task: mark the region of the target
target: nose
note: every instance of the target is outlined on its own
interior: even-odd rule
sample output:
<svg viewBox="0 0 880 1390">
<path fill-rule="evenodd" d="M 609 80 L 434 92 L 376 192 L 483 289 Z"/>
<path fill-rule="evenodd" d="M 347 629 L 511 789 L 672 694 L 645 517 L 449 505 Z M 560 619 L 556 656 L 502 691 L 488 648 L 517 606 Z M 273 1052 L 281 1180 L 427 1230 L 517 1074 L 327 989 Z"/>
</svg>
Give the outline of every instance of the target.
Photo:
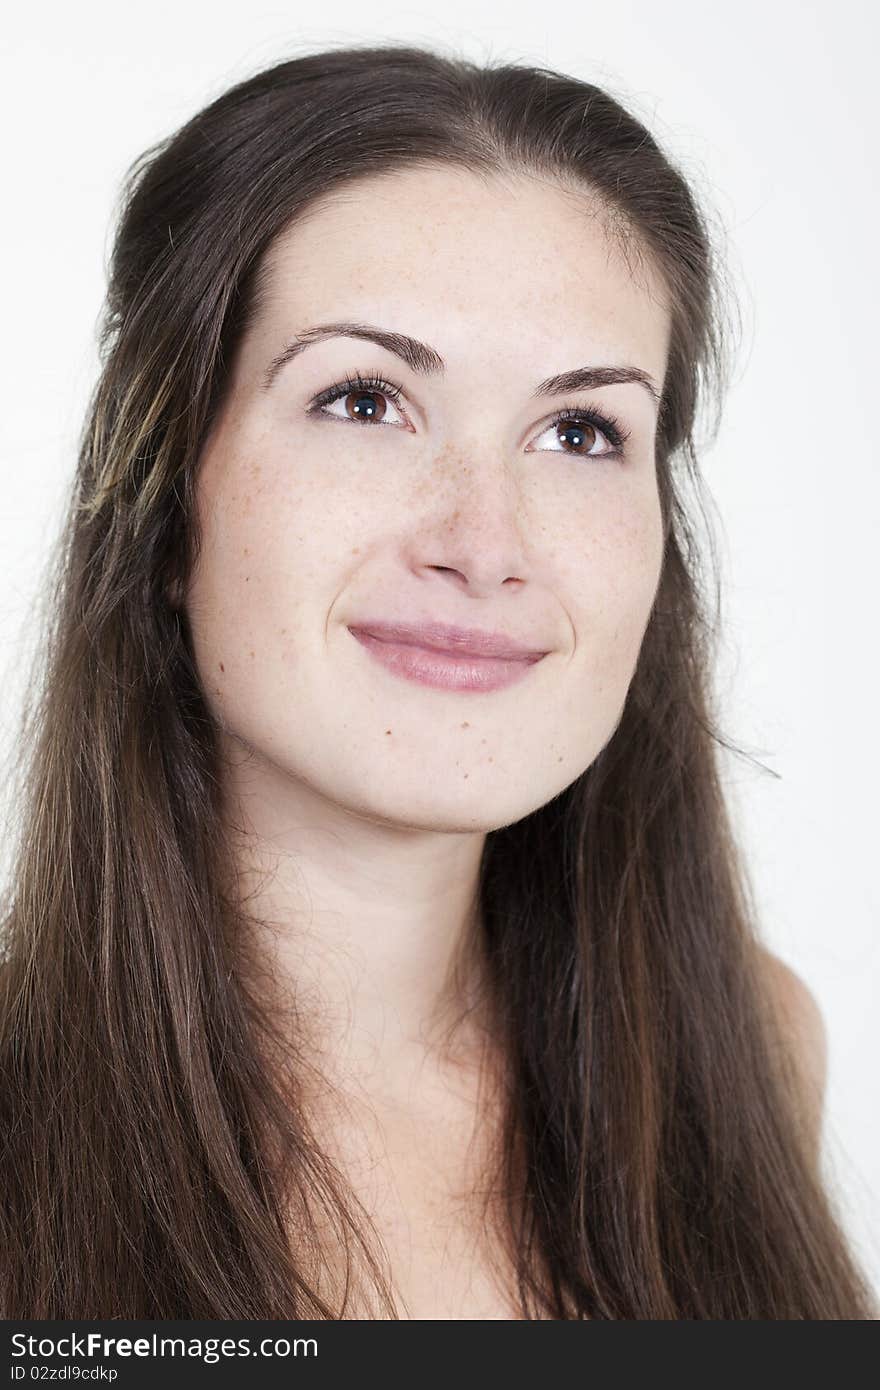
<svg viewBox="0 0 880 1390">
<path fill-rule="evenodd" d="M 521 490 L 506 460 L 496 456 L 494 461 L 474 463 L 472 454 L 465 456 L 459 451 L 448 450 L 437 461 L 437 476 L 442 476 L 435 509 L 411 538 L 412 562 L 420 571 L 430 570 L 477 597 L 494 595 L 501 586 L 522 587 L 528 572 L 527 522 Z"/>
</svg>

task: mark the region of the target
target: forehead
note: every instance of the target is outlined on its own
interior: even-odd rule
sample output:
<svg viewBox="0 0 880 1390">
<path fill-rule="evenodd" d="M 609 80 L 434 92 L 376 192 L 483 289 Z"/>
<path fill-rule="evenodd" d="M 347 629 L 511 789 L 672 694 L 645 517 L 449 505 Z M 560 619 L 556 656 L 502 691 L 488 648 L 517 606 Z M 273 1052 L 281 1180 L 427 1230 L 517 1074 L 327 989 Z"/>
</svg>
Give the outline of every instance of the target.
<svg viewBox="0 0 880 1390">
<path fill-rule="evenodd" d="M 663 279 L 634 242 L 625 253 L 602 204 L 586 191 L 575 192 L 534 176 L 480 176 L 458 168 L 433 164 L 357 180 L 314 202 L 271 246 L 265 260 L 265 295 L 258 331 L 269 347 L 286 334 L 333 317 L 359 317 L 434 344 L 453 368 L 456 358 L 467 364 L 475 352 L 490 353 L 494 362 L 544 362 L 550 370 L 580 362 L 584 352 L 607 361 L 628 361 L 643 366 L 662 383 L 668 343 L 669 316 Z"/>
</svg>

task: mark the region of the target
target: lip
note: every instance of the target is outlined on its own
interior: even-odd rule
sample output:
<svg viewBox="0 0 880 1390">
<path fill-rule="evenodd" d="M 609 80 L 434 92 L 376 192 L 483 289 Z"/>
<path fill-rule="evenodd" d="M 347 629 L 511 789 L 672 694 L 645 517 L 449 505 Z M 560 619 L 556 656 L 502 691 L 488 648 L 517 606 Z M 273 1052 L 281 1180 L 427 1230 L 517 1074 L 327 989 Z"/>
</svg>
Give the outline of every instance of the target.
<svg viewBox="0 0 880 1390">
<path fill-rule="evenodd" d="M 387 643 L 404 644 L 442 652 L 448 655 L 475 657 L 492 657 L 507 660 L 536 660 L 547 653 L 545 649 L 532 648 L 502 633 L 479 629 L 469 629 L 434 621 L 419 623 L 405 623 L 375 620 L 351 624 L 350 629 L 356 636 L 365 633 Z"/>
<path fill-rule="evenodd" d="M 400 626 L 387 624 L 370 624 L 369 629 L 361 625 L 351 625 L 349 630 L 359 643 L 378 661 L 394 675 L 425 686 L 442 689 L 476 693 L 495 691 L 509 686 L 522 679 L 547 653 L 528 650 L 516 656 L 498 656 L 421 645 L 409 640 L 404 641 L 391 636 L 377 636 L 379 626 L 385 635 L 393 626 L 396 633 L 400 631 Z M 501 640 L 496 634 L 488 634 L 489 641 L 497 644 Z M 432 625 L 429 635 L 437 636 L 437 627 Z M 472 631 L 467 634 L 468 643 L 475 640 Z M 510 651 L 510 639 L 504 639 L 506 651 Z M 408 627 L 407 634 L 411 640 L 413 629 Z M 483 633 L 476 641 L 485 638 Z"/>
</svg>

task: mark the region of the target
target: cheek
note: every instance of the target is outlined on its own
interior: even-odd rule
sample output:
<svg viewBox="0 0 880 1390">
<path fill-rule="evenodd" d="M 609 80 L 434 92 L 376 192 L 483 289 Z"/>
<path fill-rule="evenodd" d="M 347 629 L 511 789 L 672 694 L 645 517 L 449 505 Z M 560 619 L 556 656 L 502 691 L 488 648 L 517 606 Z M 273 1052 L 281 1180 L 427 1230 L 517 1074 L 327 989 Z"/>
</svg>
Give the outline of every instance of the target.
<svg viewBox="0 0 880 1390">
<path fill-rule="evenodd" d="M 662 562 L 662 534 L 659 508 L 655 514 L 651 511 L 613 523 L 591 544 L 587 571 L 590 578 L 590 591 L 582 597 L 595 624 L 608 634 L 611 649 L 634 664 L 658 586 Z"/>
<path fill-rule="evenodd" d="M 240 630 L 252 623 L 256 630 L 275 623 L 279 613 L 294 613 L 307 599 L 313 602 L 340 577 L 357 537 L 363 534 L 362 490 L 318 461 L 313 466 L 284 449 L 268 433 L 241 446 L 202 494 L 203 561 L 199 578 L 202 596 L 229 613 L 232 627 Z"/>
<path fill-rule="evenodd" d="M 365 537 L 375 529 L 375 463 L 339 443 L 334 457 L 301 434 L 286 435 L 277 425 L 230 418 L 225 434 L 204 450 L 198 490 L 203 546 L 189 586 L 187 603 L 197 664 L 208 703 L 221 726 L 236 726 L 248 710 L 256 727 L 272 725 L 304 697 L 303 673 L 324 644 L 326 619 L 356 564 Z"/>
<path fill-rule="evenodd" d="M 577 727 L 586 728 L 582 718 L 586 708 L 591 713 L 587 725 L 603 739 L 609 737 L 619 718 L 633 676 L 659 582 L 663 556 L 662 520 L 657 496 L 639 499 L 639 505 L 596 510 L 569 562 L 566 586 L 575 638 L 570 666 L 568 716 Z"/>
<path fill-rule="evenodd" d="M 339 509 L 329 506 L 325 488 L 322 493 L 288 473 L 281 486 L 277 470 L 263 454 L 262 462 L 236 464 L 234 485 L 219 477 L 213 491 L 201 494 L 202 548 L 189 587 L 187 605 L 196 661 L 207 701 L 221 726 L 236 726 L 244 709 L 252 711 L 257 726 L 283 716 L 283 708 L 295 700 L 299 666 L 290 653 L 314 648 L 324 637 L 323 620 L 342 581 L 340 577 L 350 550 L 339 522 Z"/>
</svg>

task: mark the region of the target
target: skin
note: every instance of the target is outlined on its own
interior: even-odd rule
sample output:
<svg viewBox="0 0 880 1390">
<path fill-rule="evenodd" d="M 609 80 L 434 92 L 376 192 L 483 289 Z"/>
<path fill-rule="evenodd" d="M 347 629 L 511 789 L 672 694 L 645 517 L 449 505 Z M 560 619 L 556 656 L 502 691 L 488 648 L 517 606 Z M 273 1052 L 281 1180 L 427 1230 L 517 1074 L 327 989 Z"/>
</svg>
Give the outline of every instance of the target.
<svg viewBox="0 0 880 1390">
<path fill-rule="evenodd" d="M 791 966 L 762 946 L 759 950 L 759 963 L 781 1031 L 783 1043 L 790 1051 L 794 1062 L 798 1089 L 796 1101 L 803 1118 L 805 1134 L 813 1161 L 817 1166 L 821 1164 L 825 1097 L 828 1077 L 828 1033 L 822 1012 L 814 993 Z"/>
<path fill-rule="evenodd" d="M 670 323 L 658 282 L 634 277 L 590 204 L 553 184 L 523 178 L 487 181 L 438 166 L 365 180 L 320 204 L 269 248 L 270 290 L 265 312 L 241 345 L 225 402 L 199 459 L 198 502 L 204 544 L 185 599 L 208 706 L 221 726 L 236 863 L 252 911 L 271 922 L 276 961 L 301 1000 L 312 1000 L 329 1066 L 404 1078 L 439 1036 L 462 989 L 452 977 L 472 938 L 474 889 L 485 835 L 546 804 L 592 763 L 620 718 L 661 572 L 662 529 L 654 461 L 656 408 L 645 388 L 631 382 L 537 401 L 529 398 L 540 379 L 584 364 L 635 364 L 663 385 Z M 388 674 L 356 642 L 345 625 L 366 616 L 430 616 L 530 639 L 550 652 L 517 686 L 488 694 L 426 689 Z M 269 392 L 260 384 L 270 360 L 303 328 L 337 319 L 361 320 L 411 335 L 437 348 L 447 364 L 443 377 L 418 377 L 395 353 L 341 336 L 314 344 L 283 368 Z M 360 422 L 337 400 L 322 419 L 306 414 L 315 394 L 355 371 L 379 374 L 401 387 L 409 424 L 387 396 L 382 424 Z M 631 431 L 626 461 L 583 456 L 610 447 L 600 433 L 574 453 L 550 424 L 555 410 L 586 402 L 608 409 Z"/>
</svg>

